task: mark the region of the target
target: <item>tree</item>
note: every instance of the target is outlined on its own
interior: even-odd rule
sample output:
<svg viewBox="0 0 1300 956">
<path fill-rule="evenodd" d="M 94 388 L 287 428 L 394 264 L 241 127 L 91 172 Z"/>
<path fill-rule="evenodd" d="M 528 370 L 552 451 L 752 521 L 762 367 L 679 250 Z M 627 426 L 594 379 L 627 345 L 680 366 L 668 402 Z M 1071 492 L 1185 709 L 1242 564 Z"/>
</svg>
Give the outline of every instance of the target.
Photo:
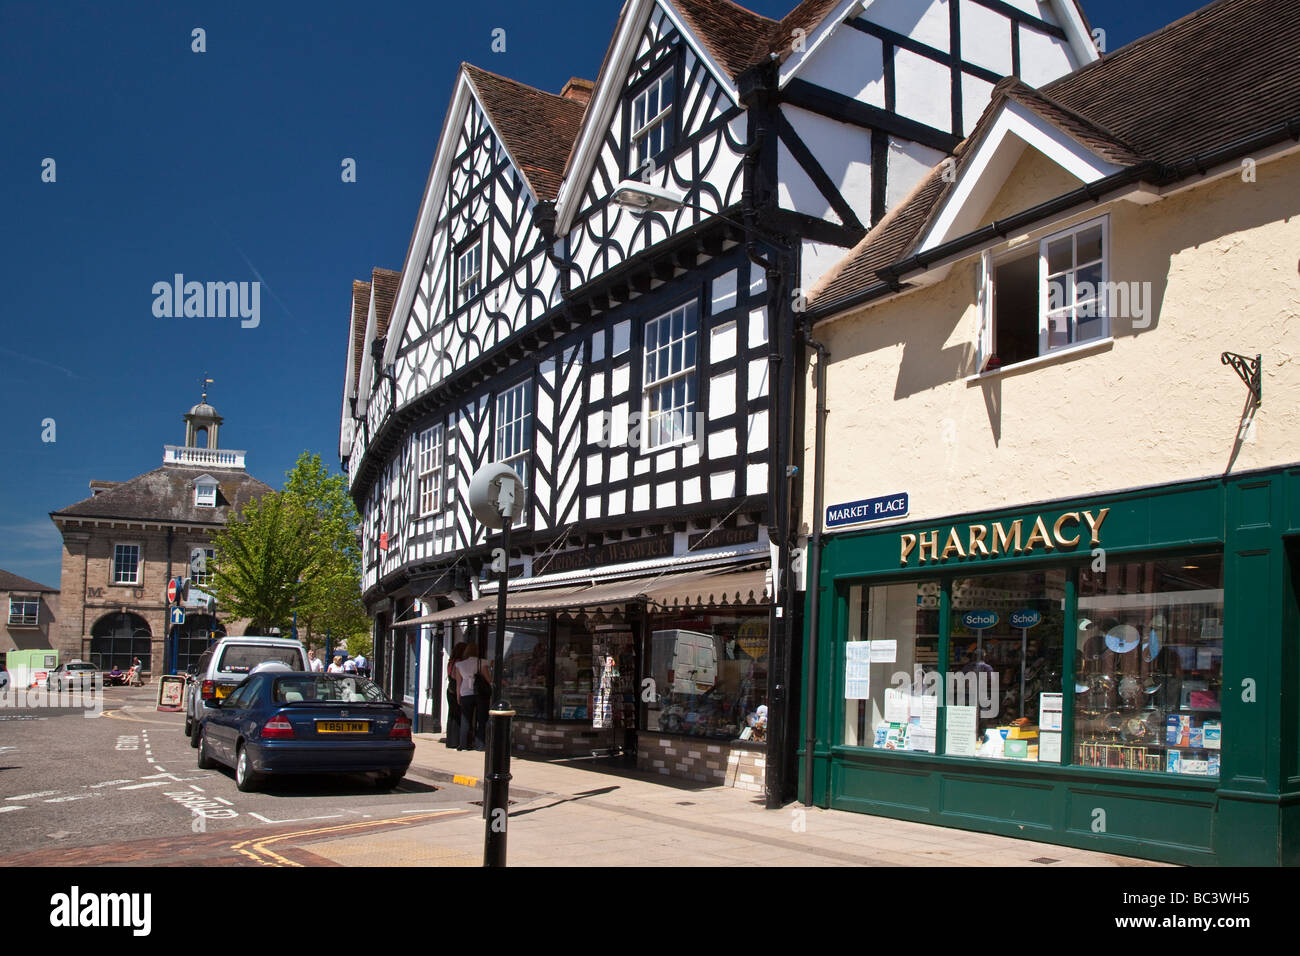
<svg viewBox="0 0 1300 956">
<path fill-rule="evenodd" d="M 216 538 L 217 561 L 213 581 L 219 603 L 236 616 L 249 618 L 251 631 L 275 627 L 287 634 L 296 616 L 300 636 L 308 647 L 328 631 L 335 647 L 367 636 L 370 622 L 360 599 L 360 550 L 355 533 L 359 519 L 341 476 L 328 474 L 319 456 L 303 452 L 287 477 L 285 490 L 268 494 L 240 510 Z"/>
</svg>

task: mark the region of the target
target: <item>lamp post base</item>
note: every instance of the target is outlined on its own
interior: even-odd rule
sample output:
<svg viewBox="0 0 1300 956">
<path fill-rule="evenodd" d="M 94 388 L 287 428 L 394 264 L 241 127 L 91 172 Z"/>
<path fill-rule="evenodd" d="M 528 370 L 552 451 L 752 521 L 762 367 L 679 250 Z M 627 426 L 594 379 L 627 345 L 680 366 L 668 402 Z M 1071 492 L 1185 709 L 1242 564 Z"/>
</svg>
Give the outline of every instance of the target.
<svg viewBox="0 0 1300 956">
<path fill-rule="evenodd" d="M 511 719 L 516 713 L 512 710 L 493 710 L 488 713 L 490 718 L 487 759 L 489 771 L 485 777 L 484 804 L 486 823 L 484 851 L 484 867 L 502 867 L 506 866 L 510 770 Z"/>
</svg>

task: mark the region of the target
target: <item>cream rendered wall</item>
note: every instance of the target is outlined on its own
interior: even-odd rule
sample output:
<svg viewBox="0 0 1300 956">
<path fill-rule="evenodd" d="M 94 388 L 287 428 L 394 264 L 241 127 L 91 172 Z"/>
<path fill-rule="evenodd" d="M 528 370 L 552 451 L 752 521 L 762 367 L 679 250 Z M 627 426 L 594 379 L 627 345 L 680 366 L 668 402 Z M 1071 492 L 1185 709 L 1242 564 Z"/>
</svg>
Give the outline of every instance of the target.
<svg viewBox="0 0 1300 956">
<path fill-rule="evenodd" d="M 1210 476 L 1300 461 L 1300 275 L 1300 155 L 1259 165 L 1255 184 L 1232 175 L 1145 206 L 1118 201 L 1075 218 L 1079 222 L 1110 212 L 1111 280 L 1150 282 L 1154 301 L 1148 329 L 1123 318 L 1112 320 L 1113 342 L 1097 349 L 970 381 L 976 362 L 978 256 L 960 262 L 943 282 L 818 325 L 814 333 L 829 348 L 826 504 L 907 491 L 913 520 Z M 1249 392 L 1233 370 L 1219 362 L 1223 350 L 1264 357 L 1263 402 L 1251 433 L 1239 438 Z M 1070 185 L 1030 152 L 1017 168 L 1029 200 L 1012 205 L 1023 209 Z M 989 210 L 1010 211 L 1005 189 Z M 807 448 L 812 449 L 814 413 L 808 409 Z M 808 482 L 804 517 L 810 521 L 812 482 Z"/>
</svg>

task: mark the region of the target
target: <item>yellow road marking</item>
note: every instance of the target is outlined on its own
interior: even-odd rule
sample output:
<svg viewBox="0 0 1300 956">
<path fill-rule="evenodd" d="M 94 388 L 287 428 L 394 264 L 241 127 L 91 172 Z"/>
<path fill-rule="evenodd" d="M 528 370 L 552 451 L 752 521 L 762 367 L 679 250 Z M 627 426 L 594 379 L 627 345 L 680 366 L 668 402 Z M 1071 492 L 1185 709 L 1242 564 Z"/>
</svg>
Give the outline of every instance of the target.
<svg viewBox="0 0 1300 956">
<path fill-rule="evenodd" d="M 453 775 L 453 782 L 456 784 L 469 787 L 477 787 L 480 779 L 472 776 L 460 775 Z"/>
<path fill-rule="evenodd" d="M 167 722 L 152 720 L 122 715 L 114 711 L 106 710 L 102 712 L 102 717 L 107 717 L 135 722 L 157 724 L 172 727 L 176 726 L 175 722 Z"/>
<path fill-rule="evenodd" d="M 402 825 L 422 821 L 441 816 L 465 814 L 470 811 L 461 809 L 447 809 L 387 819 L 364 821 L 314 828 L 263 838 L 250 839 L 231 845 L 231 849 L 262 865 L 304 866 L 267 849 L 269 844 L 281 842 L 292 838 L 347 831 L 354 831 L 394 824 Z M 262 853 L 278 862 L 270 862 L 259 857 L 257 853 Z"/>
</svg>

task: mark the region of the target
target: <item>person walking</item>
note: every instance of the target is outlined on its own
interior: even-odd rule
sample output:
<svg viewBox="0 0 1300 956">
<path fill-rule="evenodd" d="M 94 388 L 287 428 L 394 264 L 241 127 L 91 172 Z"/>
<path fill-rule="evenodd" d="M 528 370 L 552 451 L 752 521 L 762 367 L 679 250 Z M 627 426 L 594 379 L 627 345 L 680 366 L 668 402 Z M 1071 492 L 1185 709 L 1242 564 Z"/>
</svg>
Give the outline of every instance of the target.
<svg viewBox="0 0 1300 956">
<path fill-rule="evenodd" d="M 324 664 L 316 655 L 314 648 L 308 648 L 308 663 L 310 671 L 316 673 L 324 672 Z"/>
<path fill-rule="evenodd" d="M 368 678 L 370 675 L 368 662 L 363 653 L 358 653 L 355 659 L 359 675 Z"/>
<path fill-rule="evenodd" d="M 453 648 L 447 664 L 447 679 L 445 693 L 448 705 L 448 717 L 445 738 L 447 748 L 460 748 L 460 727 L 461 715 L 457 673 L 455 667 L 458 662 L 463 659 L 467 643 L 458 641 Z"/>
<path fill-rule="evenodd" d="M 485 749 L 483 742 L 485 727 L 477 725 L 486 723 L 487 700 L 484 701 L 480 712 L 479 691 L 482 685 L 476 683 L 480 679 L 486 684 L 491 676 L 486 665 L 478 656 L 477 642 L 471 642 L 465 647 L 464 656 L 455 665 L 460 708 L 460 729 L 458 750 Z M 478 719 L 481 711 L 483 719 Z"/>
<path fill-rule="evenodd" d="M 343 659 L 341 655 L 335 655 L 332 662 L 327 669 L 329 674 L 342 674 L 344 671 L 342 664 Z"/>
</svg>

